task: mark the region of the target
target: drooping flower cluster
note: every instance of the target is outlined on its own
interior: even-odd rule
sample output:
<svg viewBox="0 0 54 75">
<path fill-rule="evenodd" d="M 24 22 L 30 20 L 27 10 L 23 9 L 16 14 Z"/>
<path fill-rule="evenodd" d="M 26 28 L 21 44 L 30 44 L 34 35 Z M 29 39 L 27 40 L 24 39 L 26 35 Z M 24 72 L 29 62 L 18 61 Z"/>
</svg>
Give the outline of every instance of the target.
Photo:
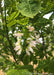
<svg viewBox="0 0 54 75">
<path fill-rule="evenodd" d="M 16 37 L 17 37 L 17 43 L 16 41 L 14 50 L 17 51 L 17 55 L 20 55 L 22 50 L 20 43 L 20 37 L 23 36 L 23 33 L 14 33 L 16 34 L 12 34 Z"/>
<path fill-rule="evenodd" d="M 32 54 L 34 51 L 33 52 L 33 47 L 36 47 L 36 41 L 32 41 L 34 40 L 32 38 L 28 38 L 27 41 L 29 44 L 27 48 L 26 47 L 26 51 L 27 55 L 30 55 L 30 51 Z"/>
<path fill-rule="evenodd" d="M 33 48 L 36 48 L 36 45 L 37 43 L 40 43 L 39 38 L 40 36 L 39 35 L 36 35 L 36 31 L 34 30 L 34 27 L 29 25 L 27 28 L 28 28 L 30 33 L 29 33 L 30 36 L 27 39 L 26 41 L 27 41 L 28 45 L 27 48 L 25 50 L 26 50 L 26 53 L 27 55 L 30 55 L 30 52 L 33 53 L 34 51 Z M 20 45 L 22 39 L 20 39 L 21 36 L 23 36 L 23 33 L 15 33 L 14 36 L 17 37 L 17 42 L 15 43 L 15 48 L 14 49 L 15 51 L 17 51 L 17 55 L 20 55 L 22 50 L 22 46 Z M 31 33 L 31 32 L 33 32 Z M 32 33 L 34 33 L 32 34 Z"/>
<path fill-rule="evenodd" d="M 27 42 L 29 43 L 28 47 L 26 48 L 26 53 L 27 53 L 27 55 L 30 55 L 30 52 L 32 52 L 32 53 L 35 52 L 33 51 L 33 47 L 35 47 L 36 48 L 36 44 L 41 42 L 39 41 L 39 37 L 41 37 L 39 35 L 36 35 L 36 33 L 33 26 L 30 26 L 28 28 L 30 32 L 32 32 L 33 33 L 33 35 L 31 33 L 29 38 L 27 38 Z M 33 36 L 34 35 L 34 36 Z M 35 40 L 34 39 L 35 39 Z"/>
</svg>

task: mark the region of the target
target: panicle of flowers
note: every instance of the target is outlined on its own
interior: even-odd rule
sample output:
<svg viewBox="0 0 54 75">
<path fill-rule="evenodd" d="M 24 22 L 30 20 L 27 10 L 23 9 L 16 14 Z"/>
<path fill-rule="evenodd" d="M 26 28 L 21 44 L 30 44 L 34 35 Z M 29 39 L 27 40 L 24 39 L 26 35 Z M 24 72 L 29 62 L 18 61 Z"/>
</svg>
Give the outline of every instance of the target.
<svg viewBox="0 0 54 75">
<path fill-rule="evenodd" d="M 36 41 L 32 41 L 34 40 L 31 38 L 27 38 L 27 42 L 29 43 L 28 48 L 27 46 L 26 51 L 27 55 L 30 55 L 30 51 L 32 54 L 34 51 L 33 52 L 33 47 L 36 47 Z"/>
<path fill-rule="evenodd" d="M 16 41 L 14 50 L 17 51 L 17 55 L 20 55 L 22 50 L 20 43 L 21 41 L 20 37 L 23 36 L 23 33 L 14 33 L 16 34 L 12 34 L 16 37 L 17 37 L 17 43 Z"/>
<path fill-rule="evenodd" d="M 34 52 L 33 47 L 36 48 L 36 44 L 41 42 L 39 40 L 40 35 L 38 35 L 40 34 L 36 35 L 36 30 L 35 32 L 34 27 L 29 25 L 28 29 L 30 29 L 28 30 L 34 34 L 32 36 L 32 33 L 28 39 L 27 37 L 27 42 L 29 43 L 28 48 L 27 46 L 26 51 L 27 55 L 30 55 L 30 51 L 32 54 Z M 34 41 L 34 39 L 35 39 L 35 40 Z"/>
<path fill-rule="evenodd" d="M 36 37 L 36 43 L 40 43 L 39 39 L 40 37 L 39 33 L 37 36 L 36 32 L 38 32 L 34 30 L 36 29 L 32 26 L 30 25 L 26 28 L 28 28 L 30 33 L 31 31 L 34 35 L 33 37 L 31 34 L 31 36 L 34 40 Z M 34 36 L 35 36 L 35 37 L 34 38 Z"/>
<path fill-rule="evenodd" d="M 30 55 L 30 51 L 32 53 L 34 53 L 33 47 L 34 48 L 36 48 L 36 44 L 41 42 L 39 40 L 40 35 L 36 35 L 36 32 L 34 27 L 30 25 L 26 28 L 28 28 L 30 33 L 29 32 L 30 35 L 27 39 L 28 47 L 27 45 L 26 51 L 27 55 Z M 23 36 L 23 33 L 14 33 L 16 34 L 12 34 L 16 37 L 17 37 L 17 43 L 16 41 L 14 50 L 17 51 L 17 55 L 20 55 L 22 50 L 21 44 L 20 46 L 21 41 L 20 37 Z M 32 32 L 32 33 L 31 34 L 31 32 Z"/>
</svg>

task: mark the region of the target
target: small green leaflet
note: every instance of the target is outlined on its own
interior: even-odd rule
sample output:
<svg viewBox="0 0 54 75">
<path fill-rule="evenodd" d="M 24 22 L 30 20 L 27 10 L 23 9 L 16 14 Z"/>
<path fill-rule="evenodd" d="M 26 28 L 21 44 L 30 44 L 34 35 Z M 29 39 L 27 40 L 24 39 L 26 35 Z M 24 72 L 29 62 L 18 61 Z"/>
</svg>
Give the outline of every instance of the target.
<svg viewBox="0 0 54 75">
<path fill-rule="evenodd" d="M 8 15 L 7 19 L 10 23 L 11 20 L 16 18 L 19 14 L 19 12 L 13 12 L 9 17 Z"/>
<path fill-rule="evenodd" d="M 16 20 L 15 19 L 6 25 L 8 26 L 9 27 L 10 27 L 16 24 Z"/>
<path fill-rule="evenodd" d="M 18 23 L 22 25 L 24 25 L 28 24 L 29 20 L 29 18 L 21 18 L 23 19 L 18 19 L 17 22 Z"/>
<path fill-rule="evenodd" d="M 15 18 L 19 15 L 19 12 L 13 12 L 10 17 L 9 15 L 7 18 L 8 21 L 6 22 L 8 23 L 7 26 L 9 27 L 14 25 L 18 22 L 17 21 Z"/>
</svg>

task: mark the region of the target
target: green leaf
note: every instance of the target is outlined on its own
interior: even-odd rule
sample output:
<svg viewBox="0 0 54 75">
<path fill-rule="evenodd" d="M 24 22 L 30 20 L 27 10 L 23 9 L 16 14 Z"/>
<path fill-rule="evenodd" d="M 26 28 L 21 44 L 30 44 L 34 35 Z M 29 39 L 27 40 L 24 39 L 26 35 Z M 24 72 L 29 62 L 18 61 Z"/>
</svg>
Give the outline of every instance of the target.
<svg viewBox="0 0 54 75">
<path fill-rule="evenodd" d="M 14 17 L 14 20 L 19 14 L 19 12 L 17 12 Z"/>
<path fill-rule="evenodd" d="M 25 70 L 18 70 L 14 69 L 16 70 L 13 69 L 9 71 L 8 71 L 6 75 L 32 75 L 29 71 Z"/>
<path fill-rule="evenodd" d="M 9 71 L 8 71 L 6 75 L 18 75 L 18 74 L 17 70 L 13 70 L 13 69 Z"/>
<path fill-rule="evenodd" d="M 28 18 L 23 18 L 18 20 L 17 19 L 17 23 L 24 25 L 28 24 L 29 20 Z"/>
<path fill-rule="evenodd" d="M 33 66 L 31 65 L 25 65 L 21 66 L 23 65 L 19 65 L 16 67 L 20 70 L 26 69 L 31 72 L 33 71 Z"/>
<path fill-rule="evenodd" d="M 33 64 L 37 64 L 37 60 L 35 56 L 33 59 Z"/>
<path fill-rule="evenodd" d="M 7 18 L 8 21 L 9 19 L 9 21 L 13 19 L 13 18 L 16 13 L 17 12 L 13 12 L 10 17 L 9 15 Z"/>
<path fill-rule="evenodd" d="M 9 17 L 8 15 L 7 19 L 10 23 L 11 20 L 16 18 L 19 14 L 19 12 L 13 12 Z"/>
<path fill-rule="evenodd" d="M 9 27 L 12 26 L 16 24 L 16 20 L 14 20 L 10 22 L 6 25 Z"/>
<path fill-rule="evenodd" d="M 30 56 L 26 55 L 25 55 L 23 59 L 23 61 L 24 65 L 28 65 L 30 61 Z"/>
<path fill-rule="evenodd" d="M 36 15 L 37 15 L 41 8 L 41 4 L 39 3 L 42 3 L 38 1 L 40 0 L 22 0 L 21 3 L 17 3 L 17 7 L 20 13 L 25 16 L 28 17 L 32 18 Z"/>
</svg>

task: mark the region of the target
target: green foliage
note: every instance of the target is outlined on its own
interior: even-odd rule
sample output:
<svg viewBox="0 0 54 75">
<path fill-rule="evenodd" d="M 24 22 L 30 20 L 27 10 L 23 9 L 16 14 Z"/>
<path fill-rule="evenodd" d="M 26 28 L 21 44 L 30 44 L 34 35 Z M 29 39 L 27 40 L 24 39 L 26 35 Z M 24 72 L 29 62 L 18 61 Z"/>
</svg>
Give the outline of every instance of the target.
<svg viewBox="0 0 54 75">
<path fill-rule="evenodd" d="M 9 16 L 8 15 L 7 19 L 9 22 L 14 19 L 19 15 L 19 12 L 14 12 Z"/>
<path fill-rule="evenodd" d="M 24 75 L 28 73 L 28 75 L 29 75 L 31 74 L 29 73 L 34 71 L 39 72 L 43 72 L 54 73 L 54 55 L 53 57 L 54 53 L 54 26 L 54 0 L 4 0 L 4 5 L 3 7 L 2 2 L 3 0 L 0 0 L 0 69 L 1 69 L 5 72 L 6 72 L 8 71 L 7 75 L 22 75 L 22 74 Z M 20 44 L 21 47 L 22 51 L 21 49 L 21 54 L 18 55 L 17 53 L 20 49 L 19 50 L 15 50 L 16 42 Z M 52 14 L 49 19 L 42 17 L 49 13 L 53 13 Z M 14 36 L 13 34 L 15 33 L 15 32 L 18 33 L 23 33 L 23 36 L 17 35 L 19 36 L 15 37 Z M 36 43 L 35 47 L 33 47 L 34 43 L 33 42 L 36 41 Z M 37 65 L 36 69 L 32 68 L 35 66 L 33 65 Z M 12 58 L 12 59 L 9 57 L 10 55 Z M 19 63 L 21 63 L 22 61 L 23 65 Z M 26 50 L 28 51 L 26 54 Z M 39 37 L 36 36 L 40 35 L 39 36 Z M 31 64 L 32 61 L 32 66 Z M 20 38 L 18 37 L 20 36 Z M 31 42 L 32 39 L 32 43 Z M 30 72 L 28 72 L 29 70 Z"/>
<path fill-rule="evenodd" d="M 16 24 L 16 20 L 14 20 L 10 22 L 6 25 L 9 27 Z"/>
<path fill-rule="evenodd" d="M 22 25 L 27 25 L 29 21 L 29 18 L 23 18 L 25 17 L 18 19 L 17 22 L 18 23 Z"/>
<path fill-rule="evenodd" d="M 25 55 L 23 59 L 23 63 L 26 65 L 29 64 L 30 60 L 30 57 L 27 55 Z"/>
<path fill-rule="evenodd" d="M 37 71 L 42 72 L 44 69 L 44 72 L 54 73 L 54 66 L 53 68 L 54 64 L 54 58 L 51 59 L 51 61 L 49 57 L 47 60 L 45 60 L 39 61 L 39 64 L 37 68 L 36 69 Z"/>
<path fill-rule="evenodd" d="M 27 1 L 23 0 L 19 3 L 17 3 L 17 7 L 19 11 L 19 13 L 20 11 L 22 15 L 33 18 L 34 16 L 38 14 L 38 13 L 41 8 L 41 4 L 39 0 L 25 0 Z"/>
<path fill-rule="evenodd" d="M 31 72 L 33 72 L 33 66 L 31 65 L 25 65 L 23 66 L 19 65 L 16 67 L 20 70 L 26 69 L 27 70 Z"/>
<path fill-rule="evenodd" d="M 37 60 L 35 55 L 33 58 L 33 64 L 37 64 Z"/>
<path fill-rule="evenodd" d="M 25 70 L 19 70 L 13 69 L 9 71 L 8 71 L 6 75 L 32 75 L 29 71 Z"/>
<path fill-rule="evenodd" d="M 54 64 L 54 57 L 50 60 L 49 67 L 49 72 L 54 73 L 54 66 L 53 68 Z"/>
</svg>

